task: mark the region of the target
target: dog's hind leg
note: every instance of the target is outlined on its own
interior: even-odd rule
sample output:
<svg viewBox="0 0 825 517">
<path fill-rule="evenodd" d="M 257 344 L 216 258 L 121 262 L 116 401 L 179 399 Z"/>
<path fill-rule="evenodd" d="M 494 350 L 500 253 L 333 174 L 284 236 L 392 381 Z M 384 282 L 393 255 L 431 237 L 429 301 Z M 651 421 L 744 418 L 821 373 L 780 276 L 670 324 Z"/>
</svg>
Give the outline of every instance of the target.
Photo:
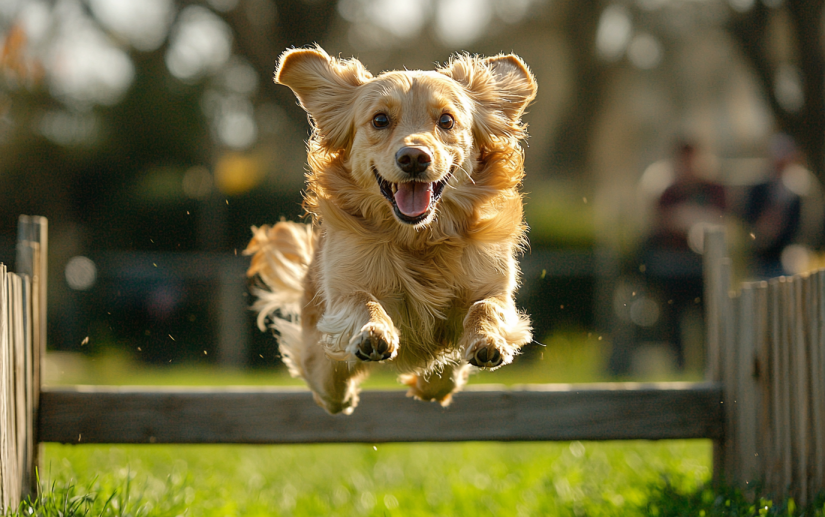
<svg viewBox="0 0 825 517">
<path fill-rule="evenodd" d="M 317 328 L 324 311 L 324 304 L 315 294 L 314 276 L 311 271 L 307 283 L 301 321 L 302 328 L 300 340 L 291 352 L 292 358 L 300 362 L 300 376 L 304 378 L 313 393 L 316 403 L 332 414 L 340 413 L 351 414 L 358 403 L 359 384 L 368 375 L 368 366 L 354 359 L 349 361 L 332 358 L 328 356 L 324 341 L 325 335 Z"/>
<path fill-rule="evenodd" d="M 338 361 L 330 358 L 326 355 L 323 345 L 317 342 L 306 347 L 302 352 L 302 365 L 305 379 L 313 392 L 315 401 L 328 412 L 332 414 L 342 413 L 351 414 L 358 403 L 360 387 L 360 383 L 368 374 L 368 366 L 358 361 Z"/>
<path fill-rule="evenodd" d="M 452 399 L 452 394 L 460 390 L 466 384 L 470 368 L 469 364 L 453 365 L 444 365 L 441 372 L 432 372 L 428 375 L 416 374 L 404 374 L 400 375 L 400 381 L 409 386 L 407 395 L 423 401 L 438 401 L 443 407 L 449 405 Z"/>
</svg>

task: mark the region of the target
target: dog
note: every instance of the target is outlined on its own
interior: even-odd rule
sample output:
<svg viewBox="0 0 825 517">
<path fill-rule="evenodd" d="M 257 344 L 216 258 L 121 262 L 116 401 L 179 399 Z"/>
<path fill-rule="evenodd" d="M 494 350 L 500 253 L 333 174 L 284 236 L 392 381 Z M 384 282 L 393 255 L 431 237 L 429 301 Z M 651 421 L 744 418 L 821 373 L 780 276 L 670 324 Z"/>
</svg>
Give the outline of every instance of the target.
<svg viewBox="0 0 825 517">
<path fill-rule="evenodd" d="M 447 405 L 466 382 L 471 368 L 495 369 L 512 362 L 522 346 L 531 341 L 530 318 L 516 309 L 513 297 L 520 278 L 516 255 L 527 246 L 521 187 L 524 172 L 521 142 L 526 136 L 522 115 L 536 96 L 537 84 L 528 67 L 515 54 L 483 58 L 462 53 L 434 71 L 388 71 L 374 77 L 358 60 L 333 58 L 319 47 L 287 50 L 279 59 L 274 81 L 290 88 L 311 120 L 304 208 L 312 224 L 282 221 L 272 226 L 252 227 L 253 236 L 244 254 L 252 255 L 248 275 L 253 279 L 259 328 L 273 327 L 279 335 L 280 352 L 291 374 L 305 379 L 317 403 L 328 412 L 350 414 L 358 403 L 359 386 L 373 363 L 393 363 L 412 397 Z"/>
</svg>

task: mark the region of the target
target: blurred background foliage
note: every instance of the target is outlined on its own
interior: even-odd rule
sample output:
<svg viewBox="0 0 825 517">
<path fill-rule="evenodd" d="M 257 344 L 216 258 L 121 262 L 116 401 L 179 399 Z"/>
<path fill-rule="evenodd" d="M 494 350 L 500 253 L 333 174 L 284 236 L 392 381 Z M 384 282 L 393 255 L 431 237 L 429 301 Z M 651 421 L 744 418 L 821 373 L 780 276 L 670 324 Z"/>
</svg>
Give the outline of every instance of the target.
<svg viewBox="0 0 825 517">
<path fill-rule="evenodd" d="M 373 73 L 402 67 L 429 69 L 455 52 L 519 54 L 532 68 L 540 86 L 538 98 L 525 119 L 529 124 L 525 187 L 532 246 L 522 262 L 525 276 L 520 302 L 535 317 L 538 340 L 556 331 L 604 330 L 607 344 L 616 323 L 617 284 L 624 270 L 638 268 L 633 255 L 649 230 L 654 197 L 667 186 L 667 173 L 657 174 L 677 138 L 689 138 L 701 149 L 705 175 L 735 190 L 765 179 L 768 138 L 778 130 L 795 137 L 815 178 L 825 179 L 825 63 L 823 56 L 823 1 L 813 0 L 3 0 L 0 13 L 0 260 L 12 263 L 17 215 L 40 214 L 50 219 L 50 349 L 97 353 L 110 346 L 158 364 L 220 362 L 236 366 L 277 365 L 275 341 L 256 331 L 245 309 L 244 258 L 237 257 L 249 238 L 249 227 L 299 217 L 308 122 L 288 89 L 272 84 L 272 72 L 283 49 L 317 43 L 334 55 L 358 57 Z"/>
</svg>

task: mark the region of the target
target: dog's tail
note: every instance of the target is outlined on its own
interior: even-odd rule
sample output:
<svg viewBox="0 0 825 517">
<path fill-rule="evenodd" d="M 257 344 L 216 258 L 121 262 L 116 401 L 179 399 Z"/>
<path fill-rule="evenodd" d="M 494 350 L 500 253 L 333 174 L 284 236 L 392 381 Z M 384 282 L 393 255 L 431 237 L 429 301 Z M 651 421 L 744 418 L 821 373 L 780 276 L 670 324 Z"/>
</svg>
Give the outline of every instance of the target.
<svg viewBox="0 0 825 517">
<path fill-rule="evenodd" d="M 301 343 L 301 326 L 300 321 L 301 303 L 304 291 L 304 281 L 316 244 L 315 235 L 311 225 L 282 221 L 271 227 L 267 225 L 252 228 L 253 237 L 243 254 L 253 256 L 246 276 L 251 278 L 257 276 L 261 281 L 250 289 L 257 299 L 251 308 L 258 312 L 257 325 L 264 332 L 268 326 L 278 331 L 280 352 L 292 376 L 303 376 L 300 357 Z"/>
</svg>

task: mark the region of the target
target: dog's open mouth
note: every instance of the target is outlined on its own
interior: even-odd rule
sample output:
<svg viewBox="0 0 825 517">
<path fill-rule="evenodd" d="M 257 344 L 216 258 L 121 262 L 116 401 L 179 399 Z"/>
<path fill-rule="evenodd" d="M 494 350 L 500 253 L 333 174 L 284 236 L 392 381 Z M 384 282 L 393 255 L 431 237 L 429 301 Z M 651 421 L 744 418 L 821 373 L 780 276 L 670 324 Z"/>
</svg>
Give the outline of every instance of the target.
<svg viewBox="0 0 825 517">
<path fill-rule="evenodd" d="M 386 180 L 378 173 L 374 166 L 372 169 L 380 188 L 381 193 L 392 205 L 394 211 L 399 220 L 408 224 L 417 224 L 425 220 L 434 209 L 453 173 L 454 167 L 450 171 L 448 175 L 436 182 L 428 182 L 411 181 L 399 183 L 392 183 Z"/>
</svg>

